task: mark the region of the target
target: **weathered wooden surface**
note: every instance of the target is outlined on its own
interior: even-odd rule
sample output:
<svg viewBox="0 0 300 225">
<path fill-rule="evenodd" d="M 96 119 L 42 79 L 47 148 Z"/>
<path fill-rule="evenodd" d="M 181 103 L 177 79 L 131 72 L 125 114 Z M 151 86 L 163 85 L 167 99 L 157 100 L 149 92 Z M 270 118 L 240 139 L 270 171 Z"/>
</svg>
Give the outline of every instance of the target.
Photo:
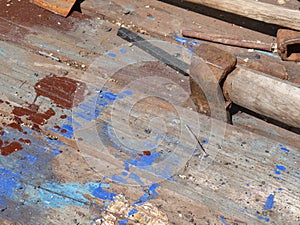
<svg viewBox="0 0 300 225">
<path fill-rule="evenodd" d="M 101 57 L 85 72 L 70 69 L 66 77 L 85 81 L 91 91 L 80 105 L 71 109 L 62 109 L 46 97 L 40 96 L 36 102 L 42 110 L 48 110 L 50 106 L 57 113 L 44 125 L 40 126 L 42 133 L 34 131 L 22 139 L 29 139 L 31 144 L 21 150 L 1 158 L 1 162 L 5 170 L 2 174 L 4 179 L 14 175 L 15 181 L 11 188 L 12 194 L 5 193 L 5 199 L 9 202 L 1 215 L 4 219 L 29 224 L 38 222 L 42 224 L 73 223 L 74 219 L 79 223 L 86 224 L 94 218 L 100 217 L 103 210 L 104 202 L 112 204 L 112 200 L 104 195 L 108 191 L 114 195 L 123 193 L 129 201 L 129 206 L 143 195 L 143 188 L 128 186 L 122 182 L 136 183 L 141 181 L 153 188 L 151 181 L 159 181 L 158 197 L 150 187 L 150 202 L 156 206 L 160 205 L 159 211 L 166 213 L 170 223 L 190 223 L 203 224 L 208 222 L 219 224 L 225 223 L 254 224 L 265 221 L 287 222 L 287 216 L 290 223 L 297 221 L 298 204 L 292 200 L 300 197 L 297 187 L 299 180 L 297 173 L 298 154 L 292 143 L 288 146 L 280 146 L 278 142 L 226 125 L 226 132 L 223 139 L 222 134 L 210 129 L 212 120 L 180 106 L 189 95 L 183 96 L 179 102 L 177 95 L 172 95 L 175 85 L 159 86 L 151 85 L 148 90 L 143 87 L 150 80 L 143 80 L 137 85 L 122 87 L 131 81 L 135 81 L 144 75 L 164 77 L 182 83 L 180 74 L 172 73 L 170 69 L 165 69 L 161 66 L 150 63 L 126 67 L 107 80 L 98 76 L 96 70 L 109 74 L 127 62 L 134 62 L 140 59 L 154 60 L 139 50 L 126 45 L 120 49 L 128 48 L 123 54 L 118 47 L 108 55 Z M 9 64 L 2 60 L 2 77 L 1 84 L 11 106 L 2 107 L 3 114 L 9 115 L 15 106 L 26 107 L 26 102 L 32 103 L 36 95 L 34 85 L 51 73 L 58 74 L 63 64 L 18 48 L 9 43 L 1 42 L 2 59 L 11 59 Z M 169 149 L 170 153 L 162 153 L 150 167 L 154 167 L 162 161 L 165 154 L 171 156 L 181 155 L 178 171 L 161 168 L 166 174 L 154 175 L 131 165 L 129 171 L 124 168 L 124 161 L 130 160 L 130 156 L 126 154 L 126 144 L 130 143 L 135 146 L 145 145 L 145 141 L 140 138 L 147 135 L 146 128 L 151 128 L 151 133 L 163 135 L 165 131 L 161 125 L 160 120 L 148 124 L 149 119 L 158 116 L 164 119 L 168 130 L 167 139 L 159 144 L 158 148 Z M 189 160 L 186 167 L 183 158 L 188 159 L 188 153 L 195 142 L 186 130 L 182 130 L 184 135 L 178 136 L 178 121 L 189 124 L 195 132 L 200 133 L 200 140 L 208 138 L 209 144 L 204 146 L 213 158 L 200 159 L 195 155 Z M 92 100 L 95 95 L 104 95 L 102 104 L 106 105 L 96 117 L 92 115 L 95 104 Z M 171 95 L 166 102 L 155 98 L 143 99 L 138 103 L 132 96 L 139 96 L 143 93 L 155 97 Z M 129 126 L 139 138 L 129 136 L 127 122 L 121 119 L 131 111 L 129 121 L 136 122 Z M 126 139 L 122 146 L 113 132 L 108 132 L 112 128 Z M 91 90 L 104 82 L 106 89 L 101 93 Z M 109 166 L 109 170 L 97 167 L 89 155 L 98 157 L 96 161 L 105 168 Z M 5 131 L 18 137 L 20 131 L 4 127 Z M 54 134 L 60 139 L 51 141 L 42 134 Z M 94 119 L 100 128 L 95 134 L 91 126 Z M 118 158 L 103 154 L 106 148 L 111 153 L 117 154 Z M 8 91 L 17 80 L 19 84 L 14 86 L 19 92 Z M 16 211 L 15 206 L 21 204 L 25 197 L 25 205 Z M 223 143 L 218 147 L 216 137 L 222 138 Z M 177 99 L 175 111 L 169 104 Z M 105 176 L 109 176 L 101 184 L 96 182 Z M 32 172 L 18 175 L 25 168 Z M 26 192 L 15 192 L 21 185 Z M 136 174 L 133 179 L 123 173 Z M 114 99 L 123 92 L 124 98 Z M 24 217 L 22 213 L 31 214 L 30 218 Z M 27 123 L 32 124 L 33 120 L 26 118 Z M 156 150 L 150 148 L 150 152 L 155 155 Z M 64 115 L 71 119 L 59 119 Z M 173 180 L 165 179 L 173 174 Z M 276 170 L 276 165 L 285 170 Z M 34 64 L 28 63 L 29 59 L 33 60 Z M 198 129 L 195 121 L 200 121 Z M 215 122 L 218 127 L 225 126 Z M 132 150 L 139 152 L 140 147 Z M 271 198 L 275 192 L 275 201 Z M 148 161 L 145 155 L 142 160 Z M 38 207 L 40 211 L 34 213 Z M 178 151 L 173 151 L 174 146 Z M 37 161 L 31 161 L 36 157 Z"/>
<path fill-rule="evenodd" d="M 300 114 L 299 110 L 300 106 L 300 89 L 298 85 L 281 80 L 268 76 L 265 74 L 259 74 L 252 71 L 239 68 L 228 76 L 224 84 L 224 91 L 231 101 L 241 106 L 260 114 L 297 128 L 300 128 Z"/>
<path fill-rule="evenodd" d="M 246 0 L 248 1 L 240 0 L 235 1 L 223 0 L 219 1 L 213 0 L 184 0 L 187 2 L 192 2 L 197 4 L 201 4 L 207 6 L 221 10 L 239 15 L 253 19 L 262 21 L 268 23 L 275 24 L 286 27 L 294 29 L 300 30 L 300 16 L 298 11 L 289 9 L 283 7 L 257 1 L 253 0 Z"/>
<path fill-rule="evenodd" d="M 32 27 L 22 23 L 7 32 L 1 31 L 1 38 L 16 42 L 0 41 L 1 93 L 1 151 L 9 154 L 0 156 L 0 220 L 2 224 L 87 224 L 102 217 L 116 221 L 134 223 L 127 210 L 136 209 L 133 218 L 141 222 L 146 220 L 142 213 L 148 207 L 152 211 L 145 214 L 149 219 L 164 221 L 166 215 L 170 224 L 252 224 L 265 223 L 297 224 L 299 220 L 299 148 L 295 140 L 276 141 L 267 134 L 263 137 L 235 127 L 214 121 L 190 110 L 194 104 L 185 105 L 190 94 L 188 78 L 157 62 L 153 58 L 116 37 L 116 26 L 97 18 L 78 21 L 74 28 L 66 30 Z M 186 122 L 199 137 L 210 156 L 201 160 L 197 150 L 193 156 L 195 141 L 184 126 Z M 188 60 L 190 53 L 181 46 L 170 47 L 166 43 L 167 50 Z M 38 53 L 39 49 L 60 58 L 59 63 Z M 74 84 L 83 87 L 82 82 L 86 84 L 86 90 L 74 92 Z M 73 97 L 77 98 L 76 105 L 72 106 Z M 113 208 L 117 203 L 123 211 Z M 112 27 L 112 32 L 107 32 L 106 26 Z M 17 33 L 25 28 L 26 33 Z M 134 205 L 139 200 L 140 206 Z M 145 164 L 150 167 L 142 169 Z"/>
</svg>

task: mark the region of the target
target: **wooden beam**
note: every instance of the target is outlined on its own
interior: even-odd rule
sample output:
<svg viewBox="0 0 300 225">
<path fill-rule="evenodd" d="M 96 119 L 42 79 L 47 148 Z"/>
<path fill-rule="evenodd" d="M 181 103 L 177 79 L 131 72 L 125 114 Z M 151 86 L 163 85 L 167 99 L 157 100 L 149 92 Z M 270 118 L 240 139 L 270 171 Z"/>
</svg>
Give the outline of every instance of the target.
<svg viewBox="0 0 300 225">
<path fill-rule="evenodd" d="M 224 91 L 231 101 L 237 104 L 253 111 L 294 127 L 300 128 L 300 114 L 299 110 L 300 106 L 300 89 L 298 85 L 275 78 L 262 73 L 255 72 L 250 70 L 239 68 L 229 75 L 226 80 L 224 86 Z"/>
<path fill-rule="evenodd" d="M 252 19 L 261 21 L 267 23 L 273 24 L 298 30 L 300 30 L 300 15 L 299 11 L 288 9 L 283 7 L 257 1 L 253 0 L 234 0 L 236 1 L 226 0 L 183 0 L 186 2 L 190 2 L 203 5 L 220 10 L 228 12 Z"/>
</svg>

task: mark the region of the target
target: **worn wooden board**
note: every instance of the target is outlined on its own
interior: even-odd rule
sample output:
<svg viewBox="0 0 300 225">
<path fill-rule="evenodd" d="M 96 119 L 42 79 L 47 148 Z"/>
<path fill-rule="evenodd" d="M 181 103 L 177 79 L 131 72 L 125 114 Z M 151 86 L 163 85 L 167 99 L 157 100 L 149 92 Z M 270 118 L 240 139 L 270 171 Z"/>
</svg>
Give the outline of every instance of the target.
<svg viewBox="0 0 300 225">
<path fill-rule="evenodd" d="M 36 94 L 35 85 L 52 73 L 60 77 L 83 81 L 90 87 L 90 92 L 85 92 L 83 102 L 72 109 L 59 107 L 54 101 L 45 96 L 41 96 L 36 100 L 42 112 L 52 108 L 56 113 L 46 124 L 40 126 L 41 132 L 31 131 L 24 139 L 29 139 L 32 144 L 8 156 L 1 156 L 1 162 L 6 170 L 1 175 L 6 179 L 13 176 L 16 182 L 10 183 L 11 192 L 5 192 L 9 207 L 3 211 L 2 217 L 7 220 L 25 223 L 39 222 L 42 224 L 73 223 L 75 218 L 78 223 L 84 224 L 101 215 L 104 203 L 108 204 L 112 202 L 111 196 L 123 193 L 132 205 L 137 199 L 148 200 L 162 212 L 166 212 L 170 223 L 220 223 L 255 224 L 266 221 L 297 222 L 298 203 L 292 199 L 299 198 L 298 186 L 299 182 L 299 154 L 293 143 L 282 143 L 227 125 L 224 137 L 215 130 L 211 130 L 212 122 L 209 118 L 187 109 L 184 102 L 189 93 L 178 98 L 176 88 L 180 83 L 188 92 L 187 79 L 173 71 L 155 63 L 141 64 L 126 66 L 128 62 L 133 63 L 141 59 L 154 60 L 139 50 L 126 45 L 121 48 L 116 48 L 100 58 L 85 71 L 70 68 L 64 64 L 32 53 L 9 43 L 1 42 L 2 90 L 10 104 L 3 102 L 2 113 L 8 118 L 14 106 L 30 107 L 27 103 L 32 103 Z M 201 160 L 195 155 L 189 160 L 194 141 L 187 130 L 182 129 L 183 135 L 179 133 L 178 121 L 189 124 L 202 140 L 208 139 L 209 143 L 204 145 L 211 157 Z M 167 151 L 159 154 L 149 144 L 144 146 L 146 137 L 150 134 L 155 134 L 150 141 L 159 134 L 164 135 L 166 131 L 159 120 L 150 121 L 157 116 L 164 120 L 168 131 L 164 139 L 158 145 Z M 144 171 L 138 166 L 130 166 L 129 172 L 123 162 L 140 162 L 149 163 L 150 168 L 157 166 L 167 173 L 155 175 Z M 178 171 L 160 166 L 164 156 L 181 155 Z M 132 158 L 126 153 L 129 143 L 133 147 L 143 144 L 145 155 Z M 127 115 L 134 124 L 129 126 L 138 137 L 129 140 Z M 10 133 L 12 138 L 26 134 L 5 126 L 5 131 Z M 101 170 L 89 156 L 98 156 L 96 162 L 111 169 Z M 156 85 L 143 78 L 145 74 L 156 77 Z M 156 98 L 136 100 L 142 94 Z M 25 204 L 19 211 L 15 211 L 15 205 L 20 205 L 25 199 Z M 111 77 L 109 75 L 124 66 L 126 68 Z M 62 77 L 59 72 L 63 68 L 69 73 Z M 125 139 L 122 145 L 116 134 L 123 136 Z M 55 135 L 59 140 L 50 140 L 48 134 Z M 95 131 L 93 121 L 101 128 Z M 20 173 L 24 168 L 31 172 L 24 174 Z M 105 155 L 103 150 L 107 150 L 114 155 Z M 159 157 L 155 161 L 151 161 L 151 155 Z M 219 150 L 217 136 L 222 140 Z M 25 191 L 17 192 L 20 184 Z M 156 97 L 168 97 L 165 102 Z M 102 110 L 100 114 L 94 113 L 97 108 Z M 159 183 L 159 187 L 153 186 L 152 181 Z M 137 185 L 142 180 L 146 187 Z M 37 206 L 41 211 L 33 213 Z M 106 86 L 100 94 L 98 89 Z M 218 127 L 225 126 L 214 121 Z M 31 124 L 32 120 L 27 118 L 27 123 Z M 182 159 L 189 159 L 187 165 Z M 103 101 L 95 101 L 94 96 Z M 38 191 L 33 191 L 31 187 L 36 187 Z M 104 176 L 109 177 L 100 183 Z M 165 179 L 174 175 L 172 180 Z M 124 184 L 125 181 L 135 186 Z M 32 216 L 23 217 L 24 213 Z M 140 152 L 138 147 L 133 151 Z M 36 155 L 37 161 L 32 161 Z"/>
<path fill-rule="evenodd" d="M 73 17 L 63 20 L 48 14 L 52 30 L 45 24 L 40 24 L 43 19 L 43 13 L 37 27 L 32 27 L 32 23 L 12 18 L 1 20 L 1 39 L 10 40 L 0 44 L 1 94 L 1 151 L 10 152 L 7 156 L 0 156 L 0 211 L 1 223 L 8 224 L 15 222 L 21 224 L 87 224 L 105 215 L 106 220 L 115 211 L 110 207 L 117 203 L 123 206 L 124 213 L 117 212 L 115 220 L 125 223 L 127 218 L 132 222 L 128 210 L 137 209 L 140 213 L 148 206 L 154 214 L 146 213 L 152 220 L 164 219 L 166 214 L 170 224 L 236 224 L 281 223 L 299 223 L 299 203 L 293 199 L 299 198 L 299 148 L 297 137 L 274 140 L 273 133 L 266 133 L 264 137 L 227 125 L 225 135 L 211 128 L 225 126 L 190 110 L 194 106 L 188 101 L 189 92 L 188 79 L 161 64 L 153 62 L 153 58 L 116 37 L 116 26 L 97 18 L 81 20 L 73 27 Z M 154 34 L 162 34 L 163 26 L 153 30 L 154 23 L 162 22 L 158 13 L 152 25 L 142 21 L 148 9 L 142 4 L 153 5 L 162 14 L 167 16 L 168 6 L 157 2 L 135 1 L 123 1 L 121 7 L 111 4 L 116 9 L 124 9 L 131 4 L 139 4 L 141 16 L 132 18 L 144 27 L 150 27 Z M 187 122 L 201 140 L 211 157 L 199 160 L 199 151 L 192 154 L 195 141 L 183 126 Z M 173 7 L 175 15 L 169 24 L 173 30 L 179 31 L 178 17 L 183 11 Z M 104 10 L 109 15 L 114 13 L 103 0 L 98 2 L 93 12 Z M 175 46 L 175 53 L 188 60 L 190 55 L 188 51 Z M 59 58 L 61 63 L 41 55 L 37 51 L 43 51 Z M 82 86 L 82 82 L 88 85 L 84 92 L 79 91 L 74 95 L 74 85 Z M 129 203 L 113 201 L 113 196 L 123 194 Z M 29 13 L 38 18 L 39 11 L 33 7 Z M 30 108 L 35 114 L 19 116 Z M 141 221 L 145 218 L 138 213 L 133 214 Z M 76 106 L 72 107 L 73 97 L 77 99 Z M 60 27 L 72 24 L 67 30 Z M 144 170 L 140 169 L 145 164 L 150 166 Z M 145 79 L 146 75 L 151 77 L 156 79 Z M 138 200 L 142 206 L 134 205 Z M 38 93 L 42 95 L 34 101 Z M 21 123 L 19 127 L 14 121 Z M 281 131 L 276 127 L 274 131 Z"/>
</svg>

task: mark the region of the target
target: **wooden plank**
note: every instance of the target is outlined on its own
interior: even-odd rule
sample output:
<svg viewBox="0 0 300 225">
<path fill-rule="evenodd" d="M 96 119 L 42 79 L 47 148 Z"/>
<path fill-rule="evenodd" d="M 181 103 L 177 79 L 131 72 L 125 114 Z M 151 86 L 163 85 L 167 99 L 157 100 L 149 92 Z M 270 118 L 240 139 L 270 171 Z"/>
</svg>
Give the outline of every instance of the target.
<svg viewBox="0 0 300 225">
<path fill-rule="evenodd" d="M 293 29 L 300 30 L 300 16 L 298 11 L 289 9 L 271 4 L 260 2 L 253 0 L 246 0 L 248 1 L 240 0 L 235 1 L 225 0 L 220 1 L 212 0 L 185 0 L 186 2 L 190 2 L 207 6 L 213 8 L 232 13 L 246 17 L 256 20 L 262 21 L 268 23 L 275 24 Z"/>
<path fill-rule="evenodd" d="M 270 123 L 266 123 L 265 121 L 254 116 L 253 116 L 241 111 L 240 111 L 232 116 L 232 121 L 233 125 L 249 131 L 256 134 L 272 139 L 281 143 L 284 145 L 288 145 L 292 143 L 294 143 L 292 145 L 296 147 L 298 149 L 300 149 L 299 134 L 297 134 L 293 132 L 279 127 Z"/>
</svg>

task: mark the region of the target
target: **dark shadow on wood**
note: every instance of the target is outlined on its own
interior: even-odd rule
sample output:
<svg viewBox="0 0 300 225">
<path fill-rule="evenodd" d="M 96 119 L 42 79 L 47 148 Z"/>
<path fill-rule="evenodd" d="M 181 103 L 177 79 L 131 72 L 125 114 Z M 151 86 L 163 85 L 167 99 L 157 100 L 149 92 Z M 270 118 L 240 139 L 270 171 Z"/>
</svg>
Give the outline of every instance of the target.
<svg viewBox="0 0 300 225">
<path fill-rule="evenodd" d="M 300 128 L 298 128 L 292 127 L 281 122 L 268 117 L 262 115 L 245 108 L 237 105 L 235 104 L 234 103 L 229 111 L 232 116 L 240 111 L 244 113 L 248 114 L 266 122 L 277 126 L 292 132 L 296 134 L 300 134 Z"/>
<path fill-rule="evenodd" d="M 80 13 L 82 13 L 81 7 L 81 3 L 82 3 L 86 0 L 77 0 L 74 5 L 71 11 L 71 13 L 74 11 L 76 11 Z"/>
<path fill-rule="evenodd" d="M 259 21 L 251 19 L 234 14 L 219 10 L 207 7 L 207 6 L 200 5 L 193 3 L 186 2 L 182 2 L 177 0 L 159 0 L 159 1 L 174 5 L 198 13 L 211 17 L 231 23 L 240 26 L 269 35 L 273 36 L 275 37 L 278 29 L 283 27 L 277 25 L 269 24 Z"/>
</svg>

